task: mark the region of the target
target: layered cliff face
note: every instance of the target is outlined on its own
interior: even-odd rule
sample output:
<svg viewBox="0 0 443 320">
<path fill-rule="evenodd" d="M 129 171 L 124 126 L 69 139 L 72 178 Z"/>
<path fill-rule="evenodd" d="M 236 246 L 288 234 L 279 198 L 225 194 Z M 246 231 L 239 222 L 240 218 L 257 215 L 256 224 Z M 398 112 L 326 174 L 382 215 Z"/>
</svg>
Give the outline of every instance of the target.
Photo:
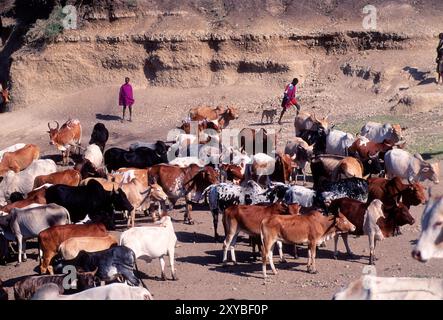
<svg viewBox="0 0 443 320">
<path fill-rule="evenodd" d="M 18 107 L 24 107 L 43 100 L 63 96 L 68 92 L 79 91 L 86 88 L 119 84 L 125 76 L 129 76 L 136 87 L 164 86 L 189 88 L 222 85 L 276 84 L 280 85 L 297 75 L 302 81 L 315 79 L 323 75 L 322 66 L 332 60 L 355 55 L 365 51 L 389 51 L 409 49 L 431 42 L 440 25 L 432 19 L 421 26 L 424 15 L 435 9 L 433 1 L 429 1 L 427 6 L 410 1 L 374 1 L 379 10 L 379 28 L 373 31 L 362 29 L 362 9 L 365 3 L 333 0 L 317 1 L 252 0 L 244 1 L 225 0 L 211 1 L 198 0 L 194 1 L 67 1 L 61 3 L 78 5 L 78 30 L 65 30 L 54 43 L 38 48 L 27 44 L 11 55 L 10 75 L 14 104 Z M 344 75 L 373 81 L 368 85 L 377 93 L 383 90 L 375 88 L 384 80 L 382 72 L 364 70 L 365 66 L 349 61 L 338 64 L 335 71 L 342 71 Z"/>
</svg>

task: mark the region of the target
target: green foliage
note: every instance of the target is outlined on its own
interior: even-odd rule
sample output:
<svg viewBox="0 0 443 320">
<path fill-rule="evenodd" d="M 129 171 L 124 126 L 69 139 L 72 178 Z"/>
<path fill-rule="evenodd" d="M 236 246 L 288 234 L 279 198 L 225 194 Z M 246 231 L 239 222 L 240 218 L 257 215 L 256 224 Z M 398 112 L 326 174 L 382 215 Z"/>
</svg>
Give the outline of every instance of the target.
<svg viewBox="0 0 443 320">
<path fill-rule="evenodd" d="M 26 40 L 28 43 L 39 44 L 51 43 L 54 42 L 58 35 L 62 34 L 64 29 L 62 21 L 66 15 L 62 11 L 62 7 L 58 6 L 53 9 L 47 20 L 39 19 L 37 20 L 32 28 L 28 32 L 26 35 Z"/>
</svg>

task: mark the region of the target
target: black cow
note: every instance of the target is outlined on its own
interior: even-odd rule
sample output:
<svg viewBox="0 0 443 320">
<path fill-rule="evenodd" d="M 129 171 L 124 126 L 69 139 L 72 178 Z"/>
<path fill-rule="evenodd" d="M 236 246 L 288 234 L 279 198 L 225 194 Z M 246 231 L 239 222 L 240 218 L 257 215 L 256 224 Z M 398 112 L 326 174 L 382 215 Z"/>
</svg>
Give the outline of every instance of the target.
<svg viewBox="0 0 443 320">
<path fill-rule="evenodd" d="M 84 219 L 87 214 L 93 222 L 101 222 L 105 224 L 107 228 L 111 230 L 115 229 L 114 220 L 114 210 L 131 212 L 133 207 L 128 200 L 125 194 L 120 188 L 116 191 L 109 192 L 104 190 L 101 184 L 95 180 L 90 180 L 86 186 L 77 186 L 55 185 L 48 188 L 45 195 L 47 203 L 55 203 L 64 207 L 69 211 L 71 217 L 71 221 L 75 223 Z"/>
<path fill-rule="evenodd" d="M 142 147 L 132 150 L 128 151 L 120 148 L 112 148 L 107 150 L 104 155 L 104 160 L 108 171 L 117 170 L 123 167 L 130 167 L 141 168 L 141 169 L 153 166 L 153 165 L 168 162 L 167 155 L 167 151 L 160 146 L 156 146 L 155 150 L 146 147 Z"/>
<path fill-rule="evenodd" d="M 369 176 L 375 175 L 384 176 L 384 160 L 380 159 L 378 154 L 369 157 L 369 159 L 362 160 L 360 159 L 363 165 L 364 171 L 364 176 L 371 175 Z M 359 157 L 356 158 L 359 159 Z"/>
<path fill-rule="evenodd" d="M 368 198 L 369 183 L 365 179 L 357 178 L 353 177 L 348 179 L 340 180 L 336 182 L 325 182 L 321 184 L 317 192 L 319 199 L 323 202 L 329 202 L 335 199 L 346 198 L 344 197 L 366 202 Z"/>
<path fill-rule="evenodd" d="M 24 200 L 24 197 L 22 193 L 18 192 L 14 192 L 12 193 L 11 194 L 9 199 L 11 204 L 12 203 L 19 201 Z"/>
<path fill-rule="evenodd" d="M 81 161 L 76 163 L 74 167 L 74 169 L 80 172 L 82 179 L 82 180 L 86 179 L 90 177 L 97 178 L 106 178 L 107 176 L 105 170 L 102 168 L 97 169 L 88 159 L 82 159 Z"/>
<path fill-rule="evenodd" d="M 103 123 L 96 123 L 93 129 L 89 143 L 90 144 L 97 144 L 103 153 L 105 148 L 106 142 L 107 142 L 109 137 L 109 133 L 107 129 Z"/>
<path fill-rule="evenodd" d="M 324 128 L 320 127 L 317 131 L 305 130 L 303 130 L 297 135 L 301 138 L 310 146 L 313 145 L 313 151 L 314 155 L 318 155 L 323 154 L 326 152 L 326 139 L 329 132 L 329 130 L 325 132 Z"/>
<path fill-rule="evenodd" d="M 132 285 L 137 286 L 140 284 L 140 280 L 134 275 L 134 269 L 138 270 L 136 264 L 136 257 L 134 252 L 130 248 L 123 246 L 115 246 L 105 250 L 96 252 L 87 252 L 83 250 L 72 260 L 65 260 L 58 256 L 54 258 L 53 266 L 56 273 L 60 273 L 66 265 L 71 265 L 75 266 L 77 270 L 84 272 L 91 272 L 96 271 L 95 276 L 104 281 L 112 280 L 120 275 Z"/>
</svg>

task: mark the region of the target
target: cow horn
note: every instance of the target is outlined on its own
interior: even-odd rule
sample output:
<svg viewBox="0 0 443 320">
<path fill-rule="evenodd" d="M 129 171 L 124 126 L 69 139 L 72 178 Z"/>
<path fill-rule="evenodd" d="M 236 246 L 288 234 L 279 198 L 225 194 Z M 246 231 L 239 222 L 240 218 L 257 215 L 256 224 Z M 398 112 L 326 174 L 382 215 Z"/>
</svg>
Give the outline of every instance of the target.
<svg viewBox="0 0 443 320">
<path fill-rule="evenodd" d="M 58 122 L 59 121 L 55 121 L 55 122 L 57 125 L 56 130 L 58 130 L 60 126 Z"/>
<path fill-rule="evenodd" d="M 48 124 L 47 123 L 49 130 L 51 130 L 50 123 L 49 121 Z"/>
</svg>

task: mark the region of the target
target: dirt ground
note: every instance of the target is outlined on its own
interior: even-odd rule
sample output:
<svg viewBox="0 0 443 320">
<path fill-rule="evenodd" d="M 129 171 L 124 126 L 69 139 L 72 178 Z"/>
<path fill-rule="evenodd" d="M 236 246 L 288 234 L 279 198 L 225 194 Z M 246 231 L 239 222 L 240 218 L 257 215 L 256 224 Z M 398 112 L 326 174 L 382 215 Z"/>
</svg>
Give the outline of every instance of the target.
<svg viewBox="0 0 443 320">
<path fill-rule="evenodd" d="M 251 260 L 251 249 L 246 241 L 240 242 L 237 247 L 238 265 L 221 266 L 222 244 L 213 242 L 212 215 L 200 204 L 193 213 L 196 225 L 183 225 L 183 208 L 178 208 L 170 212 L 178 239 L 176 251 L 176 265 L 179 281 L 160 281 L 160 265 L 158 261 L 148 263 L 138 260 L 138 266 L 144 274 L 143 279 L 157 299 L 331 299 L 334 293 L 362 275 L 362 271 L 368 262 L 368 239 L 364 237 L 350 239 L 350 244 L 357 258 L 350 261 L 344 253 L 336 260 L 332 259 L 333 241 L 329 241 L 326 248 L 319 248 L 317 263 L 319 273 L 312 275 L 306 272 L 307 252 L 303 246 L 298 260 L 293 259 L 289 250 L 287 254 L 288 264 L 276 264 L 279 274 L 271 277 L 271 282 L 264 284 L 261 271 L 261 262 Z M 139 140 L 143 141 L 166 140 L 168 130 L 180 124 L 190 106 L 201 104 L 235 104 L 242 110 L 240 119 L 232 123 L 232 127 L 259 126 L 260 109 L 280 94 L 281 88 L 236 86 L 207 89 L 180 89 L 172 90 L 157 88 L 135 91 L 136 104 L 134 122 L 120 123 L 120 110 L 116 105 L 117 87 L 102 88 L 84 92 L 77 92 L 62 99 L 50 102 L 44 107 L 34 106 L 11 113 L 1 115 L 0 149 L 17 142 L 37 143 L 41 148 L 43 156 L 54 155 L 56 151 L 48 144 L 47 125 L 48 120 L 63 121 L 70 117 L 79 119 L 83 126 L 83 143 L 87 144 L 93 125 L 98 121 L 105 123 L 111 133 L 108 146 L 128 147 L 131 142 Z M 384 276 L 442 277 L 443 265 L 436 259 L 424 265 L 412 259 L 410 253 L 415 241 L 419 237 L 420 221 L 424 206 L 411 209 L 417 224 L 402 228 L 402 235 L 384 240 L 378 247 L 377 274 Z M 12 298 L 12 286 L 15 280 L 25 275 L 36 274 L 37 268 L 35 242 L 31 242 L 28 261 L 15 268 L 15 260 L 0 268 L 0 276 Z M 330 113 L 332 117 L 344 123 L 353 123 L 357 117 L 363 119 L 371 117 L 373 113 L 369 108 L 366 112 L 349 108 L 353 112 L 345 115 L 340 109 L 327 109 L 322 107 L 323 114 Z M 282 133 L 279 142 L 280 147 L 287 137 L 293 134 L 293 111 L 285 115 Z M 138 216 L 137 225 L 149 224 L 149 218 Z M 316 111 L 312 103 L 306 102 L 303 108 L 308 111 Z M 441 184 L 434 187 L 436 192 L 441 193 L 443 188 Z M 254 98 L 247 100 L 243 99 L 246 92 Z M 407 138 L 414 142 L 414 134 L 408 133 Z M 340 239 L 339 249 L 343 252 L 345 247 Z M 431 112 L 429 121 L 442 121 L 432 117 Z M 265 127 L 279 129 L 276 124 Z"/>
</svg>

